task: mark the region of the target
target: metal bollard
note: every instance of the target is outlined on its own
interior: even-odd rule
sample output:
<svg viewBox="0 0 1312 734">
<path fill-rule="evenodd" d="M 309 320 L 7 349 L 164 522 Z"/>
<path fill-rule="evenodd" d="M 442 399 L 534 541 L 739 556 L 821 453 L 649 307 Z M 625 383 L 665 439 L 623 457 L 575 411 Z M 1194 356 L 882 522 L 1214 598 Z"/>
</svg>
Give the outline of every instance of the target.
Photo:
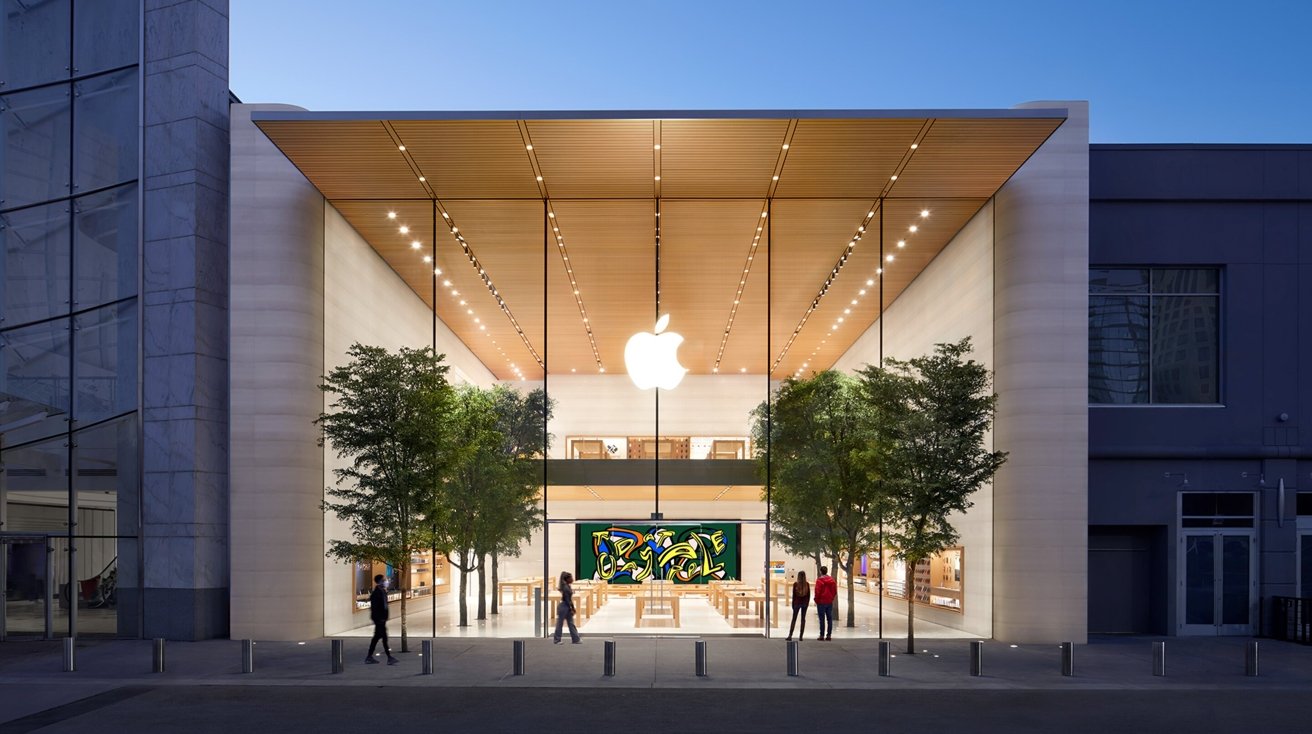
<svg viewBox="0 0 1312 734">
<path fill-rule="evenodd" d="M 1245 648 L 1245 675 L 1249 677 L 1258 677 L 1258 641 L 1252 640 L 1246 643 Z"/>
<path fill-rule="evenodd" d="M 883 677 L 887 677 L 891 676 L 891 642 L 885 641 L 880 641 L 878 651 L 878 674 Z"/>
<path fill-rule="evenodd" d="M 63 672 L 76 672 L 75 657 L 75 648 L 76 640 L 72 637 L 64 638 L 63 645 Z"/>
<path fill-rule="evenodd" d="M 788 676 L 795 677 L 800 676 L 799 663 L 799 645 L 797 640 L 791 640 L 786 642 L 786 671 Z"/>
<path fill-rule="evenodd" d="M 254 663 L 253 640 L 245 639 L 242 642 L 242 674 L 249 674 L 254 672 Z"/>
<path fill-rule="evenodd" d="M 165 645 L 166 643 L 164 638 L 154 638 L 153 643 L 152 666 L 152 673 L 165 673 Z"/>
<path fill-rule="evenodd" d="M 617 650 L 616 641 L 607 639 L 604 643 L 604 656 L 603 675 L 607 677 L 614 677 L 616 674 L 616 658 Z"/>
<path fill-rule="evenodd" d="M 421 640 L 421 674 L 426 675 L 434 675 L 433 645 L 433 640 Z"/>
<path fill-rule="evenodd" d="M 1153 662 L 1152 672 L 1153 676 L 1162 677 L 1166 675 L 1165 668 L 1165 641 L 1152 642 L 1152 664 Z"/>
<path fill-rule="evenodd" d="M 514 640 L 512 644 L 512 673 L 516 676 L 521 676 L 525 675 L 525 640 Z"/>
<path fill-rule="evenodd" d="M 697 640 L 695 643 L 695 674 L 699 677 L 708 677 L 707 643 L 703 640 Z"/>
<path fill-rule="evenodd" d="M 542 593 L 542 589 L 533 588 L 534 602 L 534 636 L 545 635 L 547 630 L 543 618 Z"/>
<path fill-rule="evenodd" d="M 1061 676 L 1073 676 L 1073 642 L 1063 642 L 1061 645 Z"/>
<path fill-rule="evenodd" d="M 333 639 L 331 642 L 331 669 L 333 674 L 338 674 L 344 672 L 344 641 L 339 639 Z"/>
<path fill-rule="evenodd" d="M 970 641 L 970 675 L 976 677 L 982 676 L 982 663 L 983 641 Z"/>
</svg>

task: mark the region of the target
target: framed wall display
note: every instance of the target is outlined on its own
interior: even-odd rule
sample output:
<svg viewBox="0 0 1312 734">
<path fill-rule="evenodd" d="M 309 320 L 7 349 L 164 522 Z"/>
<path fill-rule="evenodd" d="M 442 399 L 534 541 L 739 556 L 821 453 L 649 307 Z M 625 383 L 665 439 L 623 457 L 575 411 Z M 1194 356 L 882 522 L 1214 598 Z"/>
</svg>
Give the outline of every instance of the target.
<svg viewBox="0 0 1312 734">
<path fill-rule="evenodd" d="M 658 525 L 644 524 L 578 523 L 577 527 L 577 578 L 603 580 L 615 584 L 641 583 L 650 580 L 664 580 L 685 584 L 706 583 L 713 580 L 739 579 L 741 559 L 740 523 L 712 523 L 690 524 L 666 523 Z"/>
</svg>

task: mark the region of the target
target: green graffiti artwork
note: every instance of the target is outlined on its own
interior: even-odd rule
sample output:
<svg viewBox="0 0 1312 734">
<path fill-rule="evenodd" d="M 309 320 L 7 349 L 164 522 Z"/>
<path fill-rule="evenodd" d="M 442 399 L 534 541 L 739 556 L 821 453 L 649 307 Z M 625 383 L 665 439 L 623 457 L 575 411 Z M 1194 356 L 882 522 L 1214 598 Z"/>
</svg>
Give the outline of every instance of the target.
<svg viewBox="0 0 1312 734">
<path fill-rule="evenodd" d="M 578 577 L 618 583 L 639 583 L 651 579 L 668 580 L 677 583 L 704 583 L 711 580 L 739 579 L 739 526 L 734 524 L 666 525 L 655 526 L 583 523 L 578 525 Z"/>
</svg>

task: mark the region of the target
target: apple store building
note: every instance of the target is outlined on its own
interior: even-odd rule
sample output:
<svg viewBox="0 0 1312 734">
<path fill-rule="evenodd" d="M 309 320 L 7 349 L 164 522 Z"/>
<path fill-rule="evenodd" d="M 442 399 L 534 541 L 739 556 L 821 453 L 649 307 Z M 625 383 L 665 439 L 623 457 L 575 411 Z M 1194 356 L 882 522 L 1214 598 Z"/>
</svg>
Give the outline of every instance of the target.
<svg viewBox="0 0 1312 734">
<path fill-rule="evenodd" d="M 369 633 L 368 593 L 376 573 L 390 577 L 393 597 L 405 596 L 411 635 L 523 637 L 543 633 L 560 572 L 574 574 L 578 630 L 587 634 L 786 635 L 788 586 L 800 570 L 813 577 L 817 559 L 794 556 L 776 536 L 769 513 L 769 440 L 754 432 L 754 412 L 784 380 L 927 354 L 939 343 L 971 338 L 972 358 L 991 368 L 999 405 L 988 444 L 1010 454 L 1007 464 L 954 521 L 959 543 L 910 568 L 887 549 L 872 549 L 839 574 L 839 635 L 900 637 L 913 604 L 918 636 L 1037 641 L 1084 640 L 1086 632 L 1088 159 L 1087 109 L 1083 103 L 1038 102 L 1009 109 L 665 112 L 330 113 L 276 105 L 231 106 L 230 333 L 230 634 L 233 638 L 288 639 Z M 330 402 L 318 385 L 357 342 L 389 349 L 435 347 L 456 384 L 544 391 L 551 405 L 539 528 L 467 581 L 468 624 L 460 624 L 461 564 L 441 553 L 415 552 L 404 569 L 377 562 L 342 563 L 325 552 L 351 528 L 321 505 L 344 460 L 320 443 L 315 420 Z M 844 627 L 849 588 L 855 627 Z"/>
</svg>

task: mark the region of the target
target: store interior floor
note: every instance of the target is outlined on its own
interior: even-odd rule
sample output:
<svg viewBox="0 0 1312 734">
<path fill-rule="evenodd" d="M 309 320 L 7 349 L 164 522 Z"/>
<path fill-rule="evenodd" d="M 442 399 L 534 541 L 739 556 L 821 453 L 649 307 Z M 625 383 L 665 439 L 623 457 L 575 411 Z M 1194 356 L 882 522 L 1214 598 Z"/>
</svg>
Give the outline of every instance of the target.
<svg viewBox="0 0 1312 734">
<path fill-rule="evenodd" d="M 717 635 L 761 635 L 761 625 L 733 627 L 702 597 L 685 597 L 681 603 L 680 626 L 674 627 L 671 622 L 635 627 L 634 598 L 612 596 L 591 618 L 575 620 L 581 636 L 606 636 L 628 634 L 686 636 Z M 456 598 L 452 593 L 438 596 L 436 636 L 445 637 L 534 637 L 534 606 L 521 598 L 515 603 L 500 604 L 497 615 L 488 614 L 488 620 L 476 620 L 477 596 L 468 598 L 469 626 L 459 628 Z M 856 596 L 855 628 L 846 627 L 846 612 L 841 610 L 834 635 L 852 638 L 874 638 L 880 636 L 878 598 L 860 592 Z M 413 636 L 431 636 L 433 615 L 425 599 L 416 604 L 421 609 L 407 614 L 407 634 Z M 978 637 L 918 618 L 915 623 L 916 637 L 929 639 L 961 639 Z M 906 616 L 886 608 L 883 613 L 883 636 L 891 638 L 906 637 Z M 370 637 L 373 631 L 367 610 L 356 614 L 359 625 L 339 636 Z M 786 637 L 792 610 L 779 604 L 780 624 L 772 628 L 771 637 Z M 818 635 L 818 619 L 814 605 L 808 609 L 805 629 L 808 640 Z M 400 635 L 400 603 L 392 602 L 389 634 L 395 637 Z M 838 601 L 845 610 L 845 593 Z"/>
</svg>

